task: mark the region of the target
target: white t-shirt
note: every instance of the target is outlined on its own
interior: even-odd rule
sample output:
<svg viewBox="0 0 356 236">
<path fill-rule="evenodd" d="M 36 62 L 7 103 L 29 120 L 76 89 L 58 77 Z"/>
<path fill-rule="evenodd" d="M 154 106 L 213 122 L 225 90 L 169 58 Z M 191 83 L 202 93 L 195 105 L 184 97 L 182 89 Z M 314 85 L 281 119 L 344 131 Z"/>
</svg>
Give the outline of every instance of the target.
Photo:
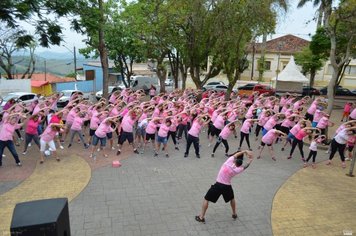
<svg viewBox="0 0 356 236">
<path fill-rule="evenodd" d="M 346 130 L 344 130 L 346 129 L 342 130 L 337 134 L 336 135 L 334 138 L 336 142 L 337 141 L 340 144 L 346 144 L 349 138 L 349 135 L 348 135 Z"/>
<path fill-rule="evenodd" d="M 313 140 L 310 145 L 309 148 L 309 149 L 313 151 L 317 151 L 317 142 L 314 140 Z"/>
</svg>

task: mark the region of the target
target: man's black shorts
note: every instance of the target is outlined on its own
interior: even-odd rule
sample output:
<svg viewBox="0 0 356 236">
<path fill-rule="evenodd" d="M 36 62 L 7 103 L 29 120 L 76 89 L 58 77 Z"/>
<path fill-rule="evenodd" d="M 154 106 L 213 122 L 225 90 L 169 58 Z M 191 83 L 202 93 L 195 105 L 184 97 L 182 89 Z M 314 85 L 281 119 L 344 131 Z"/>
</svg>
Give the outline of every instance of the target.
<svg viewBox="0 0 356 236">
<path fill-rule="evenodd" d="M 217 182 L 215 184 L 211 186 L 211 187 L 206 194 L 205 197 L 206 200 L 211 202 L 216 203 L 220 196 L 221 195 L 223 195 L 224 200 L 226 203 L 234 199 L 234 193 L 231 185 L 227 185 Z"/>
<path fill-rule="evenodd" d="M 118 144 L 122 145 L 127 139 L 130 144 L 133 143 L 133 133 L 131 132 L 125 132 L 123 131 L 120 136 L 118 140 Z"/>
</svg>

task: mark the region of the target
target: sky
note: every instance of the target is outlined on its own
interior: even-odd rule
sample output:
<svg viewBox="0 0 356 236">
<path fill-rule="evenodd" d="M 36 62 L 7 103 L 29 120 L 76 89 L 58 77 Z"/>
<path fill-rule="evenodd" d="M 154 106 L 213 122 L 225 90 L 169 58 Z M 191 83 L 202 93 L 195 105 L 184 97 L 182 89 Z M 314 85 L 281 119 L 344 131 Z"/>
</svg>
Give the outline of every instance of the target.
<svg viewBox="0 0 356 236">
<path fill-rule="evenodd" d="M 302 8 L 296 8 L 298 1 L 296 0 L 290 0 L 290 5 L 288 11 L 284 15 L 279 17 L 277 26 L 275 30 L 275 34 L 268 36 L 268 40 L 275 38 L 280 37 L 287 34 L 292 34 L 305 39 L 310 40 L 311 38 L 310 36 L 314 34 L 316 29 L 316 22 L 312 20 L 315 16 L 317 8 L 313 8 L 312 3 L 308 3 Z M 68 53 L 69 51 L 66 47 L 72 50 L 74 45 L 77 49 L 85 47 L 83 41 L 85 38 L 85 36 L 78 34 L 72 30 L 70 28 L 69 22 L 64 19 L 59 20 L 63 29 L 63 33 L 65 42 L 61 43 L 67 47 L 61 46 L 52 46 L 48 49 L 49 48 L 38 48 L 36 52 L 46 51 L 51 50 L 49 51 L 64 53 Z"/>
</svg>

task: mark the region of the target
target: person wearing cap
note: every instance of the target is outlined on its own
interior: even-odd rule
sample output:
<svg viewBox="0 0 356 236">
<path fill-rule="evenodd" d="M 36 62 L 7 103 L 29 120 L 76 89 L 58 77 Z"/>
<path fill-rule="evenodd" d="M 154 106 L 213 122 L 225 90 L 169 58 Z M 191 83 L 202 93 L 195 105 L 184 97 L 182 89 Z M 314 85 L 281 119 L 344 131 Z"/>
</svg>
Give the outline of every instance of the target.
<svg viewBox="0 0 356 236">
<path fill-rule="evenodd" d="M 231 183 L 232 178 L 237 175 L 241 173 L 248 168 L 253 159 L 253 152 L 246 150 L 244 151 L 238 151 L 231 155 L 222 165 L 218 174 L 215 184 L 211 186 L 211 187 L 206 194 L 203 201 L 201 213 L 199 215 L 195 216 L 195 220 L 202 223 L 205 223 L 205 215 L 208 208 L 209 202 L 216 203 L 220 196 L 223 195 L 224 201 L 230 203 L 232 211 L 232 218 L 237 220 L 236 206 L 236 202 L 233 191 Z M 244 160 L 244 155 L 246 154 L 248 158 L 247 163 L 243 166 Z"/>
</svg>

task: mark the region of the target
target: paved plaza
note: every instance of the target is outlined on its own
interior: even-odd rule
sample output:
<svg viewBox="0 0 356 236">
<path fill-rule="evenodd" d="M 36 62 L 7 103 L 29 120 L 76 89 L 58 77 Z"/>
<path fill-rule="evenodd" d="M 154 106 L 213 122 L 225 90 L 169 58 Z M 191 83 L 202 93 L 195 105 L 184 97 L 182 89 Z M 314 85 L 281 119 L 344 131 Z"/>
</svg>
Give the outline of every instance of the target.
<svg viewBox="0 0 356 236">
<path fill-rule="evenodd" d="M 70 218 L 72 235 L 249 235 L 343 235 L 343 230 L 352 230 L 356 233 L 356 179 L 345 176 L 351 162 L 347 162 L 347 169 L 341 169 L 339 157 L 336 156 L 332 166 L 327 166 L 322 162 L 328 159 L 325 150 L 319 150 L 317 158 L 318 164 L 316 169 L 303 168 L 297 149 L 292 160 L 287 160 L 289 147 L 282 153 L 280 143 L 275 146 L 277 161 L 273 161 L 269 156 L 269 151 L 265 149 L 261 159 L 256 159 L 246 171 L 233 179 L 233 186 L 237 203 L 238 220 L 234 221 L 231 217 L 230 205 L 225 203 L 221 197 L 216 204 L 210 204 L 206 217 L 206 224 L 195 222 L 194 216 L 199 214 L 204 194 L 214 182 L 221 164 L 226 160 L 222 144 L 216 153 L 214 158 L 210 157 L 212 147 L 208 147 L 205 133 L 201 133 L 201 159 L 195 158 L 193 147 L 188 158 L 183 157 L 185 141 L 180 144 L 180 152 L 170 147 L 170 157 L 166 158 L 162 153 L 157 157 L 153 157 L 153 151 L 150 146 L 144 154 L 132 154 L 132 150 L 128 145 L 124 146 L 123 152 L 118 158 L 113 150 L 107 159 L 99 154 L 96 161 L 89 158 L 89 151 L 83 149 L 81 144 L 75 144 L 72 149 L 59 150 L 62 160 L 58 163 L 52 158 L 48 158 L 43 165 L 35 162 L 38 158 L 38 150 L 34 145 L 26 156 L 20 156 L 24 167 L 16 168 L 10 155 L 6 150 L 3 166 L 0 170 L 0 235 L 8 235 L 8 231 L 13 209 L 16 203 L 30 200 L 59 197 L 67 197 L 69 201 Z M 238 139 L 230 138 L 229 143 L 232 151 L 237 149 Z M 122 167 L 116 168 L 111 167 L 112 160 L 121 160 Z M 258 143 L 251 137 L 252 147 L 256 156 Z M 307 155 L 309 150 L 305 145 L 304 150 Z"/>
</svg>

